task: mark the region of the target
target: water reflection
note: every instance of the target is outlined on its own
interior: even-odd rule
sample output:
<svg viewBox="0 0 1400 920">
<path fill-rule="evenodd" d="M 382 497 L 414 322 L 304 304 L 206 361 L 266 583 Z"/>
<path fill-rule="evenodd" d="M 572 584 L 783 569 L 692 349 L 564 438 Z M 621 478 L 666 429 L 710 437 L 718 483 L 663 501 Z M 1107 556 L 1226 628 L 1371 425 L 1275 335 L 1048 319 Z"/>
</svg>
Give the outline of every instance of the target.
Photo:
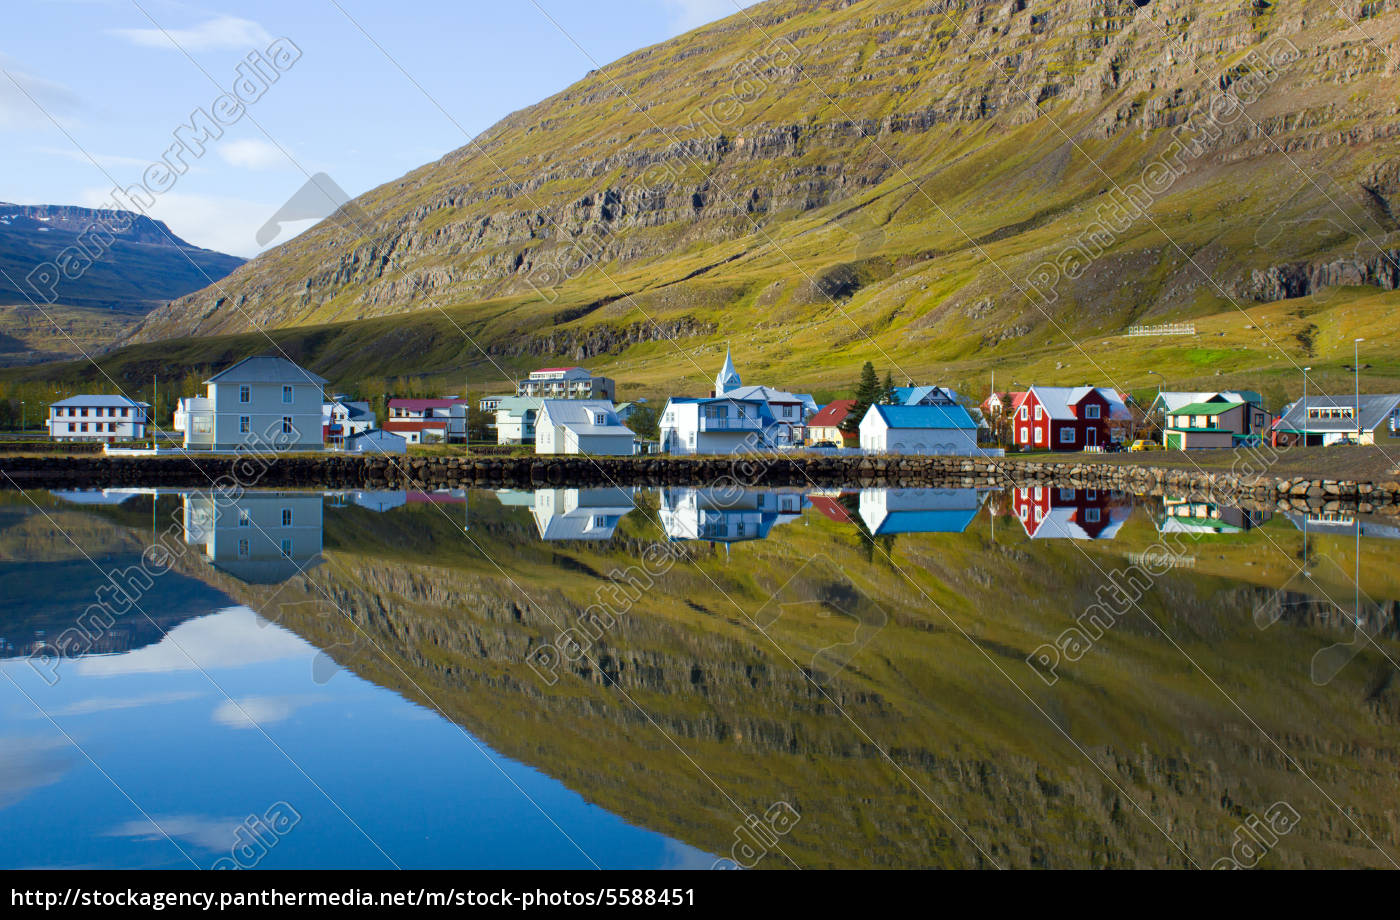
<svg viewBox="0 0 1400 920">
<path fill-rule="evenodd" d="M 660 490 L 660 522 L 667 536 L 675 540 L 700 540 L 725 544 L 766 539 L 775 526 L 798 519 L 808 504 L 805 492 L 800 490 L 757 490 L 734 487 L 674 487 Z"/>
<path fill-rule="evenodd" d="M 319 493 L 293 492 L 247 492 L 231 499 L 209 492 L 194 492 L 183 495 L 185 543 L 201 547 L 205 557 L 219 569 L 249 584 L 277 584 L 318 565 L 323 541 L 323 496 Z"/>
<path fill-rule="evenodd" d="M 1400 795 L 1395 669 L 1400 568 L 1391 545 L 1361 530 L 1367 519 L 1297 521 L 1189 502 L 1083 490 L 735 490 L 676 488 L 414 493 L 255 493 L 210 506 L 210 495 L 137 493 L 119 501 L 54 502 L 54 519 L 86 543 L 107 545 L 104 566 L 135 557 L 172 516 L 187 554 L 156 586 L 168 633 L 120 655 L 97 645 L 39 699 L 72 719 L 104 700 L 112 709 L 101 740 L 123 779 L 155 777 L 138 790 L 164 818 L 257 815 L 281 798 L 302 806 L 285 763 L 239 749 L 269 730 L 404 864 L 587 864 L 551 828 L 505 806 L 515 791 L 460 772 L 478 753 L 434 732 L 468 731 L 571 818 L 570 835 L 611 864 L 640 865 L 730 852 L 746 819 L 787 804 L 800 816 L 757 862 L 758 866 L 1208 865 L 1230 850 L 1240 823 L 1284 801 L 1301 816 L 1266 865 L 1384 865 L 1397 845 L 1388 804 Z M 161 842 L 110 834 L 134 818 L 65 806 L 96 794 L 50 763 L 40 736 L 8 793 L 7 824 L 58 857 L 126 865 Z M 89 563 L 38 533 L 45 518 L 0 502 L 0 570 L 24 605 L 6 605 L 5 635 L 55 634 L 102 579 L 75 577 Z M 327 806 L 279 847 L 275 860 L 373 865 L 374 850 Z M 291 558 L 313 547 L 322 563 L 281 582 L 283 509 L 290 508 Z M 191 658 L 209 666 L 235 705 L 178 663 Z M 36 826 L 58 815 L 85 831 L 65 841 Z M 1059 649 L 1053 683 L 1029 664 L 1041 648 Z M 238 532 L 267 530 L 263 560 Z M 239 539 L 269 567 L 240 568 Z M 35 735 L 8 718 L 0 738 Z M 296 652 L 289 657 L 257 655 L 262 643 Z"/>
<path fill-rule="evenodd" d="M 1011 490 L 1011 507 L 1030 539 L 1113 540 L 1134 507 L 1125 493 L 1109 490 L 1058 488 L 1036 486 Z"/>
</svg>

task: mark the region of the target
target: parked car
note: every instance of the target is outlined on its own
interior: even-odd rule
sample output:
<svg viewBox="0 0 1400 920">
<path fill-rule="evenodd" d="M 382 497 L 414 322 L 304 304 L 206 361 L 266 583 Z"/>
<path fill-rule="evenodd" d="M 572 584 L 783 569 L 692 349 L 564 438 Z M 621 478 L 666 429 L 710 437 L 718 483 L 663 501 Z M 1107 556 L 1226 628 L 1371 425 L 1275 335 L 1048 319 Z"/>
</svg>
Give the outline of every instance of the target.
<svg viewBox="0 0 1400 920">
<path fill-rule="evenodd" d="M 1157 450 L 1161 449 L 1161 445 L 1154 440 L 1146 439 L 1135 439 L 1128 449 L 1130 452 L 1149 451 Z"/>
<path fill-rule="evenodd" d="M 812 446 L 813 448 L 830 449 L 835 449 L 840 447 L 840 445 L 832 441 L 827 440 L 814 443 Z"/>
<path fill-rule="evenodd" d="M 1105 452 L 1112 453 L 1123 452 L 1126 448 L 1122 441 L 1113 440 L 1103 448 Z"/>
</svg>

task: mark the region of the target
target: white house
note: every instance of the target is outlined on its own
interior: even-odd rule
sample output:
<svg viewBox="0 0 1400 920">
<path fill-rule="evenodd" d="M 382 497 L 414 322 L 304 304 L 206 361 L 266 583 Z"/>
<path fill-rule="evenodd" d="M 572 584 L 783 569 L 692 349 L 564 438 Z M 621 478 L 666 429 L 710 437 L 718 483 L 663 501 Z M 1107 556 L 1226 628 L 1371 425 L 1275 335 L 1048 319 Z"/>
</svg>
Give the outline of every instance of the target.
<svg viewBox="0 0 1400 920">
<path fill-rule="evenodd" d="M 93 440 L 110 442 L 141 439 L 146 436 L 151 406 L 120 395 L 78 395 L 51 404 L 47 427 L 51 438 L 57 441 L 74 441 Z"/>
<path fill-rule="evenodd" d="M 634 451 L 634 433 L 623 425 L 617 417 L 611 401 L 601 400 L 566 399 L 562 400 L 546 399 L 542 401 L 536 423 L 535 446 L 538 454 L 631 455 Z"/>
<path fill-rule="evenodd" d="M 206 380 L 207 396 L 182 399 L 176 414 L 175 429 L 183 432 L 186 449 L 239 450 L 320 450 L 325 446 L 322 423 L 325 379 L 281 357 L 260 356 L 247 358 Z"/>
<path fill-rule="evenodd" d="M 591 375 L 587 369 L 579 367 L 558 367 L 540 369 L 532 372 L 527 379 L 518 382 L 515 395 L 545 399 L 589 399 L 613 401 L 615 397 L 615 382 L 610 378 Z"/>
<path fill-rule="evenodd" d="M 370 429 L 351 435 L 344 439 L 344 450 L 348 453 L 386 455 L 407 455 L 407 439 L 401 435 L 379 429 Z"/>
<path fill-rule="evenodd" d="M 633 500 L 627 491 L 621 488 L 589 488 L 585 489 L 539 489 L 534 492 L 531 510 L 542 540 L 608 540 L 621 518 L 635 507 Z"/>
<path fill-rule="evenodd" d="M 502 397 L 497 400 L 495 411 L 496 427 L 496 440 L 498 445 L 513 445 L 534 444 L 536 439 L 536 426 L 540 410 L 544 401 L 534 397 Z"/>
<path fill-rule="evenodd" d="M 672 398 L 664 408 L 658 425 L 662 451 L 673 454 L 730 454 L 742 449 L 785 449 L 803 444 L 808 412 L 814 405 L 809 398 L 763 386 L 744 386 L 727 351 L 725 361 L 716 378 L 714 395 L 706 398 Z"/>
<path fill-rule="evenodd" d="M 246 582 L 254 584 L 275 584 L 318 564 L 323 542 L 323 503 L 321 493 L 289 492 L 247 492 L 232 501 L 222 494 L 192 492 L 183 498 L 185 543 L 201 547 L 206 558 L 218 568 Z"/>
<path fill-rule="evenodd" d="M 977 426 L 965 409 L 955 404 L 935 405 L 871 405 L 859 424 L 860 446 L 864 450 L 898 454 L 968 455 L 978 453 Z"/>
<path fill-rule="evenodd" d="M 377 427 L 375 415 L 367 401 L 352 401 L 342 395 L 335 395 L 323 404 L 322 415 L 323 436 L 327 446 L 341 447 L 348 437 Z"/>
</svg>

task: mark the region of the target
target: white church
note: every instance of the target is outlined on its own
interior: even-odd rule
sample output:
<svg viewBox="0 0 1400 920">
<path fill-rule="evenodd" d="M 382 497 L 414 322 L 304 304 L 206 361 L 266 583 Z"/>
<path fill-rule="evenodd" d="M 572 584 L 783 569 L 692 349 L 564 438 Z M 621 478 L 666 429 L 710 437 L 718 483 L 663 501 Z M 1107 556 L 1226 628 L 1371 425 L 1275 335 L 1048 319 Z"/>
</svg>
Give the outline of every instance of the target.
<svg viewBox="0 0 1400 920">
<path fill-rule="evenodd" d="M 806 418 L 817 409 L 812 397 L 778 390 L 762 385 L 744 386 L 727 349 L 724 363 L 716 378 L 713 396 L 703 398 L 673 398 L 668 401 L 660 419 L 659 432 L 662 451 L 672 454 L 728 454 L 743 450 L 788 449 L 804 444 Z"/>
</svg>

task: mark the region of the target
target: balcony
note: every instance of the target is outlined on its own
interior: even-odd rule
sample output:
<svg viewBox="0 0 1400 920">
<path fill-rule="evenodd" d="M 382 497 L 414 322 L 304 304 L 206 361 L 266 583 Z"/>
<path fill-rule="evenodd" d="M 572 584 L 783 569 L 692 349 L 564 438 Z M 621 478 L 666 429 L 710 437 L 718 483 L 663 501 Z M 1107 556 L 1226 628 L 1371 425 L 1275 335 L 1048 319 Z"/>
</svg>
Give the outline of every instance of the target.
<svg viewBox="0 0 1400 920">
<path fill-rule="evenodd" d="M 762 431 L 763 424 L 761 419 L 748 417 L 723 417 L 701 416 L 698 429 L 702 432 L 738 431 Z"/>
</svg>

